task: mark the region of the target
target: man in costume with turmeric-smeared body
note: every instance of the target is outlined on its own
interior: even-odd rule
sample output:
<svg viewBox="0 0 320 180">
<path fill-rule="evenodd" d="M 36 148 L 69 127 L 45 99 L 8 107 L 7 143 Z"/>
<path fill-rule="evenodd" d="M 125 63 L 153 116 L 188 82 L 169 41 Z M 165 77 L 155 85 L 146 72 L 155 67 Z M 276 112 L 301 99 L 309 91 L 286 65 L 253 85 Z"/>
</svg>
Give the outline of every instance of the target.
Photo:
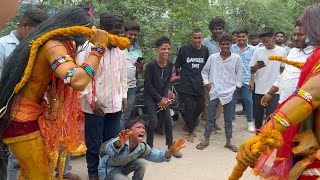
<svg viewBox="0 0 320 180">
<path fill-rule="evenodd" d="M 307 36 L 306 40 L 306 44 L 315 46 L 315 49 L 309 57 L 303 66 L 303 63 L 289 62 L 288 63 L 296 66 L 302 68 L 301 74 L 296 89 L 291 96 L 286 99 L 269 118 L 268 122 L 262 129 L 260 134 L 248 140 L 241 146 L 237 157 L 238 163 L 235 167 L 229 179 L 239 179 L 246 168 L 249 166 L 253 167 L 253 172 L 258 175 L 266 179 L 297 179 L 302 180 L 306 179 L 311 180 L 320 178 L 320 123 L 320 82 L 320 25 L 318 22 L 320 15 L 320 5 L 316 5 L 307 7 L 302 15 L 300 20 Z M 304 130 L 303 122 L 312 122 L 313 126 L 311 129 Z M 280 57 L 270 56 L 269 60 L 280 60 L 286 62 Z"/>
<path fill-rule="evenodd" d="M 92 29 L 86 28 L 91 26 L 93 21 L 87 12 L 81 8 L 69 8 L 53 16 L 43 23 L 34 31 L 23 40 L 10 57 L 5 65 L 0 83 L 0 117 L 1 133 L 4 143 L 8 144 L 21 165 L 21 171 L 19 179 L 52 179 L 53 171 L 56 166 L 58 158 L 58 151 L 62 152 L 60 159 L 60 180 L 62 177 L 62 172 L 64 164 L 64 158 L 67 153 L 78 155 L 85 152 L 85 148 L 83 140 L 83 118 L 80 111 L 78 90 L 83 90 L 91 80 L 94 82 L 94 71 L 98 69 L 99 62 L 104 52 L 106 46 L 110 44 L 125 48 L 130 44 L 129 40 L 110 35 L 105 31 L 92 27 Z M 82 64 L 77 64 L 75 57 L 77 47 L 85 42 L 83 34 L 87 36 L 94 45 L 87 60 Z M 73 28 L 70 26 L 79 26 Z"/>
</svg>

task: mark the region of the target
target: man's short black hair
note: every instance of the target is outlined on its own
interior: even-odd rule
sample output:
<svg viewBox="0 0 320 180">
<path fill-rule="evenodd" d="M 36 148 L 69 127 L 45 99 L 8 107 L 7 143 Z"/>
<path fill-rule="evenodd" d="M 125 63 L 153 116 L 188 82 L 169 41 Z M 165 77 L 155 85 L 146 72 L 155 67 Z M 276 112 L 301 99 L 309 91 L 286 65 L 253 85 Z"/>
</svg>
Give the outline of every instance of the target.
<svg viewBox="0 0 320 180">
<path fill-rule="evenodd" d="M 244 28 L 241 28 L 237 29 L 236 33 L 238 34 L 242 33 L 246 33 L 244 34 L 248 35 L 248 30 Z"/>
<path fill-rule="evenodd" d="M 194 33 L 202 33 L 204 32 L 200 29 L 193 29 L 191 33 L 192 36 Z"/>
<path fill-rule="evenodd" d="M 234 30 L 234 32 L 233 30 L 231 34 L 234 35 L 238 34 L 237 30 Z"/>
<path fill-rule="evenodd" d="M 285 33 L 282 31 L 277 31 L 275 34 L 275 36 L 279 34 L 281 34 L 285 37 L 286 37 Z"/>
<path fill-rule="evenodd" d="M 224 41 L 228 41 L 233 42 L 233 36 L 231 34 L 227 33 L 223 33 L 219 38 L 218 41 L 219 39 L 219 43 L 223 42 Z"/>
<path fill-rule="evenodd" d="M 214 17 L 209 23 L 209 29 L 210 31 L 216 27 L 221 27 L 222 29 L 226 29 L 225 28 L 226 23 L 222 17 L 218 16 Z"/>
<path fill-rule="evenodd" d="M 124 128 L 127 129 L 131 129 L 136 123 L 140 123 L 144 125 L 145 127 L 145 123 L 143 119 L 136 117 L 129 117 L 131 118 L 127 118 L 129 119 L 125 121 Z"/>
<path fill-rule="evenodd" d="M 24 24 L 22 23 L 27 23 L 27 25 L 31 27 L 35 27 L 42 23 L 44 21 L 48 19 L 48 14 L 44 11 L 38 8 L 28 8 L 24 13 L 20 20 L 20 25 Z"/>
<path fill-rule="evenodd" d="M 107 31 L 111 30 L 115 27 L 116 27 L 124 25 L 124 17 L 118 13 L 114 11 L 111 11 L 103 13 L 100 16 L 100 28 Z"/>
<path fill-rule="evenodd" d="M 138 30 L 136 31 L 140 32 L 140 27 L 138 23 L 134 21 L 129 21 L 127 22 L 126 22 L 124 27 L 125 31 L 132 30 Z"/>
<path fill-rule="evenodd" d="M 158 38 L 155 43 L 156 48 L 159 48 L 161 45 L 166 44 L 172 45 L 171 44 L 171 42 L 169 38 L 165 36 L 162 36 Z"/>
<path fill-rule="evenodd" d="M 266 27 L 262 28 L 259 32 L 259 36 L 260 38 L 265 37 L 270 37 L 274 36 L 275 32 L 275 30 L 271 27 Z"/>
<path fill-rule="evenodd" d="M 254 32 L 249 35 L 249 39 L 255 38 L 259 38 L 259 34 L 256 32 Z"/>
</svg>

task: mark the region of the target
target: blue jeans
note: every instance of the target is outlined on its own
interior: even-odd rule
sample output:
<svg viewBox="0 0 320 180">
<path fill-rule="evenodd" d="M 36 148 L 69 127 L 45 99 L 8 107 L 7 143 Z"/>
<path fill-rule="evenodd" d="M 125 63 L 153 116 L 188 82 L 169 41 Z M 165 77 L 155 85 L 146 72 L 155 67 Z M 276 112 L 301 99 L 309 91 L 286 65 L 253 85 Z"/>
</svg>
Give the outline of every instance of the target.
<svg viewBox="0 0 320 180">
<path fill-rule="evenodd" d="M 19 175 L 20 167 L 18 160 L 15 157 L 11 150 L 10 149 L 10 153 L 8 158 L 7 173 L 7 180 L 17 180 Z M 64 169 L 64 175 L 68 173 L 71 169 L 70 162 L 70 155 L 67 155 Z M 59 162 L 56 164 L 59 165 Z M 57 168 L 56 171 L 57 172 L 58 172 Z"/>
<path fill-rule="evenodd" d="M 112 113 L 108 113 L 103 116 L 97 116 L 93 114 L 85 113 L 84 112 L 85 118 L 85 140 L 87 148 L 86 155 L 87 167 L 89 176 L 98 176 L 99 154 L 99 149 L 101 145 L 101 143 L 106 141 L 112 138 L 117 136 L 120 131 L 120 122 L 122 114 L 121 110 L 120 112 Z"/>
<path fill-rule="evenodd" d="M 208 107 L 208 113 L 206 122 L 205 126 L 205 130 L 204 135 L 205 139 L 209 139 L 211 135 L 211 131 L 212 132 L 217 109 L 220 102 L 221 101 L 217 98 L 215 99 L 210 101 Z M 225 128 L 225 134 L 227 139 L 231 139 L 232 137 L 232 115 L 233 105 L 233 101 L 230 101 L 230 102 L 224 105 L 223 104 L 223 109 Z"/>
<path fill-rule="evenodd" d="M 135 99 L 136 93 L 137 88 L 135 87 L 133 88 L 129 88 L 127 94 L 127 108 L 125 112 L 123 114 L 121 120 L 122 120 L 121 123 L 121 129 L 124 129 L 124 124 L 126 120 L 128 120 L 131 114 L 133 107 Z"/>
<path fill-rule="evenodd" d="M 253 122 L 253 106 L 252 93 L 249 88 L 249 85 L 245 84 L 242 84 L 242 87 L 240 88 L 245 106 L 246 107 L 245 110 L 247 121 L 248 122 Z M 237 100 L 239 91 L 236 90 L 233 95 L 233 105 L 232 120 L 235 121 L 236 109 Z"/>
</svg>

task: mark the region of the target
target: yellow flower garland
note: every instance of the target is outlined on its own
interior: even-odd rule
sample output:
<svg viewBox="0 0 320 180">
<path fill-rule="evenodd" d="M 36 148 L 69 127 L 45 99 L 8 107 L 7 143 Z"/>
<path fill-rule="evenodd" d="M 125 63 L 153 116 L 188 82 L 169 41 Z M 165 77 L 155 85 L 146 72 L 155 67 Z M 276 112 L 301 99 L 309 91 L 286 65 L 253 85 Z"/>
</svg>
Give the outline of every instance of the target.
<svg viewBox="0 0 320 180">
<path fill-rule="evenodd" d="M 300 69 L 303 69 L 301 68 L 305 65 L 304 64 L 303 62 L 298 62 L 285 59 L 284 60 L 282 56 L 269 56 L 268 59 L 270 60 L 274 60 L 286 63 L 287 64 L 294 66 Z"/>
<path fill-rule="evenodd" d="M 283 143 L 283 139 L 281 134 L 278 130 L 274 129 L 263 129 L 260 134 L 255 137 L 257 141 L 258 142 L 252 145 L 250 150 L 253 155 L 255 156 L 259 155 L 259 156 L 266 152 L 268 152 L 272 149 L 281 147 Z M 233 170 L 231 175 L 229 178 L 229 180 L 238 180 L 243 174 L 247 167 L 244 167 L 238 163 L 237 163 Z"/>
<path fill-rule="evenodd" d="M 31 74 L 34 62 L 37 56 L 39 48 L 50 39 L 54 37 L 61 36 L 63 36 L 84 35 L 88 37 L 90 42 L 92 42 L 91 38 L 91 34 L 92 30 L 90 28 L 81 26 L 72 26 L 74 27 L 61 28 L 54 30 L 43 35 L 35 40 L 32 41 L 29 59 L 24 74 L 19 83 L 15 86 L 14 91 L 14 93 L 17 93 L 20 89 L 24 87 L 24 86 L 28 80 Z M 124 37 L 120 37 L 110 34 L 108 34 L 108 44 L 115 46 L 117 46 L 122 50 L 128 47 L 129 47 L 130 43 L 129 39 Z"/>
</svg>

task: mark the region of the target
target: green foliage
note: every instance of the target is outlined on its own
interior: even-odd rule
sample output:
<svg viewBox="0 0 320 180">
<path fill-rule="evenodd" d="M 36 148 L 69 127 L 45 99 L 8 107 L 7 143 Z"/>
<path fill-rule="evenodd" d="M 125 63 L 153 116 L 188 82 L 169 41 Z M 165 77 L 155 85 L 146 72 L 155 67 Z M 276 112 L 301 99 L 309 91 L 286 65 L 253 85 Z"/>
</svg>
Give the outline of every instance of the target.
<svg viewBox="0 0 320 180">
<path fill-rule="evenodd" d="M 117 11 L 124 15 L 127 20 L 136 20 L 141 26 L 141 30 L 138 42 L 148 60 L 155 58 L 154 49 L 154 41 L 160 36 L 165 35 L 172 39 L 172 53 L 174 57 L 178 49 L 182 44 L 189 43 L 191 29 L 200 28 L 205 32 L 205 36 L 211 35 L 207 23 L 215 16 L 223 16 L 227 22 L 226 32 L 230 32 L 240 27 L 248 28 L 249 32 L 254 32 L 265 26 L 271 26 L 278 30 L 280 30 L 290 34 L 293 22 L 299 17 L 304 7 L 312 4 L 319 3 L 320 0 L 233 0 L 231 1 L 221 0 L 127 0 L 43 0 L 37 4 L 39 7 L 52 13 L 56 12 L 65 7 L 80 5 L 86 5 L 94 8 L 94 16 L 96 20 L 96 26 L 99 26 L 99 17 L 102 12 L 109 11 Z M 8 34 L 10 30 L 15 29 L 18 21 L 22 13 L 19 11 L 18 16 L 0 33 L 3 35 Z M 30 0 L 25 2 L 35 2 Z"/>
</svg>

